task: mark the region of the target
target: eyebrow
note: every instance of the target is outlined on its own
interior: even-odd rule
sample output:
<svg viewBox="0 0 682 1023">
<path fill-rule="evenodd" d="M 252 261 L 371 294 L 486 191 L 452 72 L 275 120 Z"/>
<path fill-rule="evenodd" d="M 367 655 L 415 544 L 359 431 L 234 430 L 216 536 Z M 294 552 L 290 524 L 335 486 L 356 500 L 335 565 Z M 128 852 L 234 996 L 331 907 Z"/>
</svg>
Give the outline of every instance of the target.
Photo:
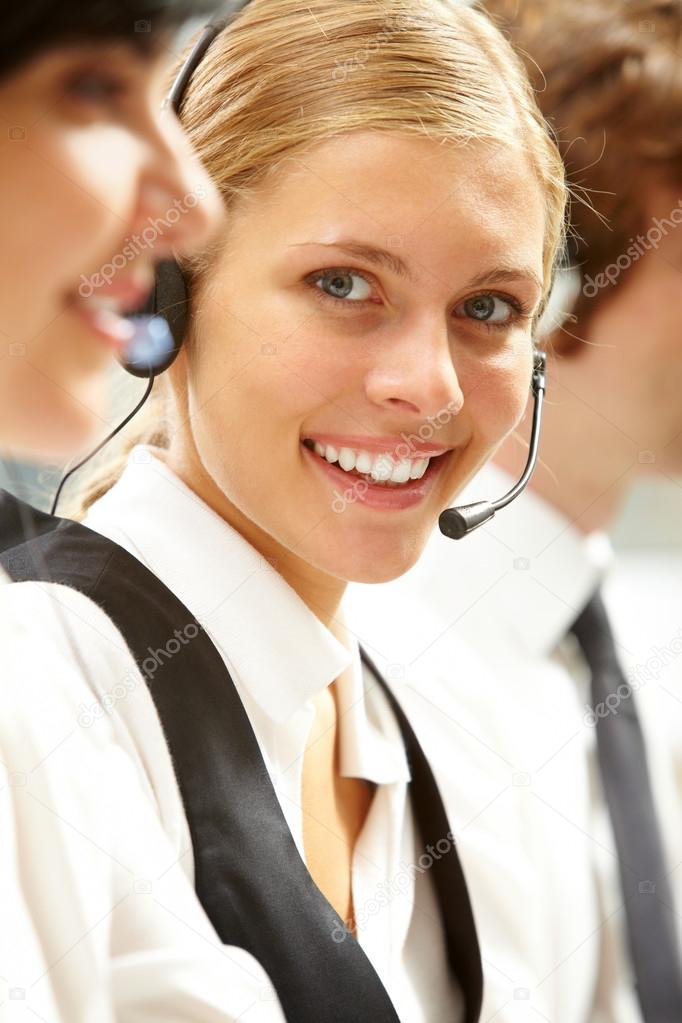
<svg viewBox="0 0 682 1023">
<path fill-rule="evenodd" d="M 328 248 L 334 248 L 378 266 L 384 267 L 395 275 L 408 281 L 413 284 L 417 283 L 411 271 L 402 258 L 388 250 L 350 239 L 330 243 L 312 242 L 296 243 L 289 248 L 311 245 Z M 517 267 L 512 264 L 502 264 L 479 275 L 469 283 L 470 288 L 490 284 L 501 284 L 517 282 L 523 279 L 528 280 L 536 286 L 541 294 L 545 289 L 540 276 L 530 267 Z"/>
</svg>

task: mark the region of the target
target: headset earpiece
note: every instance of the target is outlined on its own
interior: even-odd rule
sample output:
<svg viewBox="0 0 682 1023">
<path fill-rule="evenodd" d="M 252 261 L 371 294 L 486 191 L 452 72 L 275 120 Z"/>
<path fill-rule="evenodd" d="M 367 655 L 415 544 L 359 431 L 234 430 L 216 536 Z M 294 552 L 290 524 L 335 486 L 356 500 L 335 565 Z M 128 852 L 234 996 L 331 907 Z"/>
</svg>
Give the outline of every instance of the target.
<svg viewBox="0 0 682 1023">
<path fill-rule="evenodd" d="M 128 319 L 136 330 L 125 358 L 120 360 L 124 368 L 135 377 L 151 379 L 168 369 L 177 356 L 184 341 L 188 325 L 188 294 L 183 274 L 178 264 L 172 259 L 157 264 L 155 276 L 155 285 L 145 308 Z M 214 39 L 247 4 L 250 0 L 232 0 L 229 13 L 220 13 L 205 26 L 191 52 L 178 72 L 164 104 L 178 114 L 189 81 Z"/>
<path fill-rule="evenodd" d="M 134 341 L 127 358 L 121 362 L 123 368 L 136 377 L 148 378 L 153 370 L 155 377 L 168 369 L 177 356 L 183 344 L 188 326 L 188 295 L 183 272 L 175 260 L 165 260 L 156 265 L 155 282 L 146 305 L 139 313 L 145 336 Z"/>
<path fill-rule="evenodd" d="M 176 358 L 184 341 L 188 325 L 188 294 L 183 274 L 178 264 L 173 259 L 158 263 L 156 268 L 154 288 L 145 309 L 139 311 L 138 320 L 134 315 L 128 319 L 136 326 L 137 335 L 132 341 L 126 358 L 120 360 L 123 367 L 134 376 L 148 379 L 165 371 Z M 171 107 L 178 115 L 186 88 L 192 76 L 214 39 L 247 4 L 250 0 L 232 0 L 229 13 L 222 13 L 213 18 L 205 27 L 177 75 L 164 104 Z"/>
<path fill-rule="evenodd" d="M 579 269 L 574 266 L 565 266 L 557 268 L 551 293 L 546 307 L 536 328 L 536 334 L 542 340 L 561 328 L 570 318 L 579 298 L 582 285 L 582 279 Z"/>
</svg>

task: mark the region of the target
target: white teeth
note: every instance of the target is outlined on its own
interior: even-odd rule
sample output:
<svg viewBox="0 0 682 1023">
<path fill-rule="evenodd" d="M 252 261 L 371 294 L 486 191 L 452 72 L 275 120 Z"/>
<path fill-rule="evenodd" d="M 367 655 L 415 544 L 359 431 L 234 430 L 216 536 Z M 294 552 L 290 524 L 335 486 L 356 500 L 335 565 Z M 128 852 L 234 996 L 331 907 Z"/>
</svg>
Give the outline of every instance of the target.
<svg viewBox="0 0 682 1023">
<path fill-rule="evenodd" d="M 135 335 L 135 328 L 131 323 L 109 310 L 103 309 L 97 309 L 94 314 L 93 319 L 98 326 L 112 336 L 123 342 L 132 340 Z"/>
<path fill-rule="evenodd" d="M 390 456 L 386 454 L 380 454 L 374 458 L 373 464 L 370 473 L 373 479 L 378 482 L 385 481 L 389 481 L 393 472 L 394 464 Z"/>
<path fill-rule="evenodd" d="M 349 471 L 355 468 L 356 464 L 356 453 L 349 448 L 345 447 L 340 449 L 338 459 L 339 464 L 344 471 Z"/>
<path fill-rule="evenodd" d="M 358 453 L 355 466 L 356 470 L 361 473 L 369 474 L 371 471 L 373 460 L 371 455 L 367 451 L 362 451 Z"/>
<path fill-rule="evenodd" d="M 410 459 L 393 459 L 389 453 L 373 454 L 364 450 L 356 451 L 347 447 L 337 449 L 331 445 L 327 445 L 317 441 L 314 445 L 314 450 L 317 455 L 327 460 L 330 464 L 337 463 L 344 471 L 349 472 L 353 470 L 371 478 L 375 484 L 400 485 L 412 480 L 417 480 L 423 477 L 430 462 L 430 457 Z"/>
<path fill-rule="evenodd" d="M 393 470 L 390 478 L 393 483 L 406 483 L 410 478 L 410 473 L 412 466 L 410 461 L 404 459 L 399 461 Z"/>
<path fill-rule="evenodd" d="M 118 312 L 120 305 L 120 301 L 115 298 L 94 294 L 91 297 L 80 299 L 81 303 L 93 308 L 107 311 Z"/>
</svg>

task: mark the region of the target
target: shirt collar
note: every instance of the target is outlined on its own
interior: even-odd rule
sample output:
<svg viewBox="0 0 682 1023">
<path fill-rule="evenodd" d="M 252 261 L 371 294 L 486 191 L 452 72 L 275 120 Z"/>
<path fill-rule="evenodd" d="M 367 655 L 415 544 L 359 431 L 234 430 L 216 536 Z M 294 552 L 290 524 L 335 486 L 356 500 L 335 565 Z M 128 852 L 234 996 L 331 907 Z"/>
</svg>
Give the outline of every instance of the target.
<svg viewBox="0 0 682 1023">
<path fill-rule="evenodd" d="M 354 655 L 351 665 L 338 679 L 336 685 L 338 714 L 344 725 L 339 729 L 340 743 L 340 773 L 345 776 L 362 777 L 379 784 L 410 780 L 411 774 L 399 725 L 375 676 L 361 660 L 358 643 L 354 637 Z"/>
<path fill-rule="evenodd" d="M 475 564 L 501 548 L 508 554 L 512 567 L 504 584 L 493 588 L 486 597 L 485 610 L 491 623 L 507 625 L 507 634 L 512 635 L 517 646 L 536 655 L 549 653 L 564 636 L 581 610 L 601 583 L 613 559 L 613 550 L 608 536 L 604 531 L 582 534 L 564 514 L 529 488 L 518 499 L 500 511 L 483 529 L 483 535 L 475 543 L 476 533 L 461 542 L 470 545 L 469 552 Z M 481 499 L 481 495 L 494 498 L 507 493 L 516 481 L 498 466 L 489 463 L 460 497 L 458 504 Z"/>
<path fill-rule="evenodd" d="M 145 564 L 191 611 L 220 650 L 228 666 L 263 712 L 278 723 L 287 720 L 303 703 L 334 681 L 359 656 L 356 639 L 349 637 L 352 649 L 341 643 L 258 551 L 186 486 L 150 448 L 140 444 L 132 450 L 121 478 L 105 495 L 92 505 L 83 523 L 118 543 Z"/>
</svg>

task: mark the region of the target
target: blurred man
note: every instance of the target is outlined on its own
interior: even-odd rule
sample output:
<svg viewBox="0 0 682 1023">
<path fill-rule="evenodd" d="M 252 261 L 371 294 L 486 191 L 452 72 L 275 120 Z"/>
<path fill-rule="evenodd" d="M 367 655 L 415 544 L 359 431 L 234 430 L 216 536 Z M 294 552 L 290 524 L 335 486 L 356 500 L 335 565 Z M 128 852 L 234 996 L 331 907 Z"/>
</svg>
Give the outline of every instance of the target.
<svg viewBox="0 0 682 1023">
<path fill-rule="evenodd" d="M 682 904 L 682 836 L 664 719 L 679 715 L 682 648 L 679 613 L 660 606 L 655 584 L 635 594 L 611 637 L 600 586 L 613 557 L 605 532 L 635 481 L 650 473 L 682 477 L 682 6 L 677 0 L 490 0 L 485 6 L 516 43 L 533 79 L 543 111 L 555 128 L 574 187 L 570 254 L 573 272 L 561 276 L 555 303 L 569 318 L 549 330 L 548 396 L 538 469 L 526 494 L 476 533 L 456 543 L 437 533 L 414 571 L 384 588 L 382 621 L 373 620 L 361 586 L 356 588 L 353 611 L 358 634 L 378 654 L 401 634 L 402 662 L 391 665 L 398 695 L 412 703 L 437 702 L 452 736 L 452 762 L 435 766 L 462 774 L 461 801 L 453 809 L 477 914 L 489 984 L 483 1019 L 616 1023 L 682 1019 L 677 928 Z M 498 453 L 496 465 L 478 476 L 460 502 L 501 498 L 517 480 L 527 457 L 527 445 L 513 438 Z M 607 607 L 627 605 L 605 585 Z M 658 683 L 677 676 L 677 693 Z M 467 758 L 481 765 L 473 779 Z M 481 661 L 465 654 L 469 643 Z"/>
</svg>

